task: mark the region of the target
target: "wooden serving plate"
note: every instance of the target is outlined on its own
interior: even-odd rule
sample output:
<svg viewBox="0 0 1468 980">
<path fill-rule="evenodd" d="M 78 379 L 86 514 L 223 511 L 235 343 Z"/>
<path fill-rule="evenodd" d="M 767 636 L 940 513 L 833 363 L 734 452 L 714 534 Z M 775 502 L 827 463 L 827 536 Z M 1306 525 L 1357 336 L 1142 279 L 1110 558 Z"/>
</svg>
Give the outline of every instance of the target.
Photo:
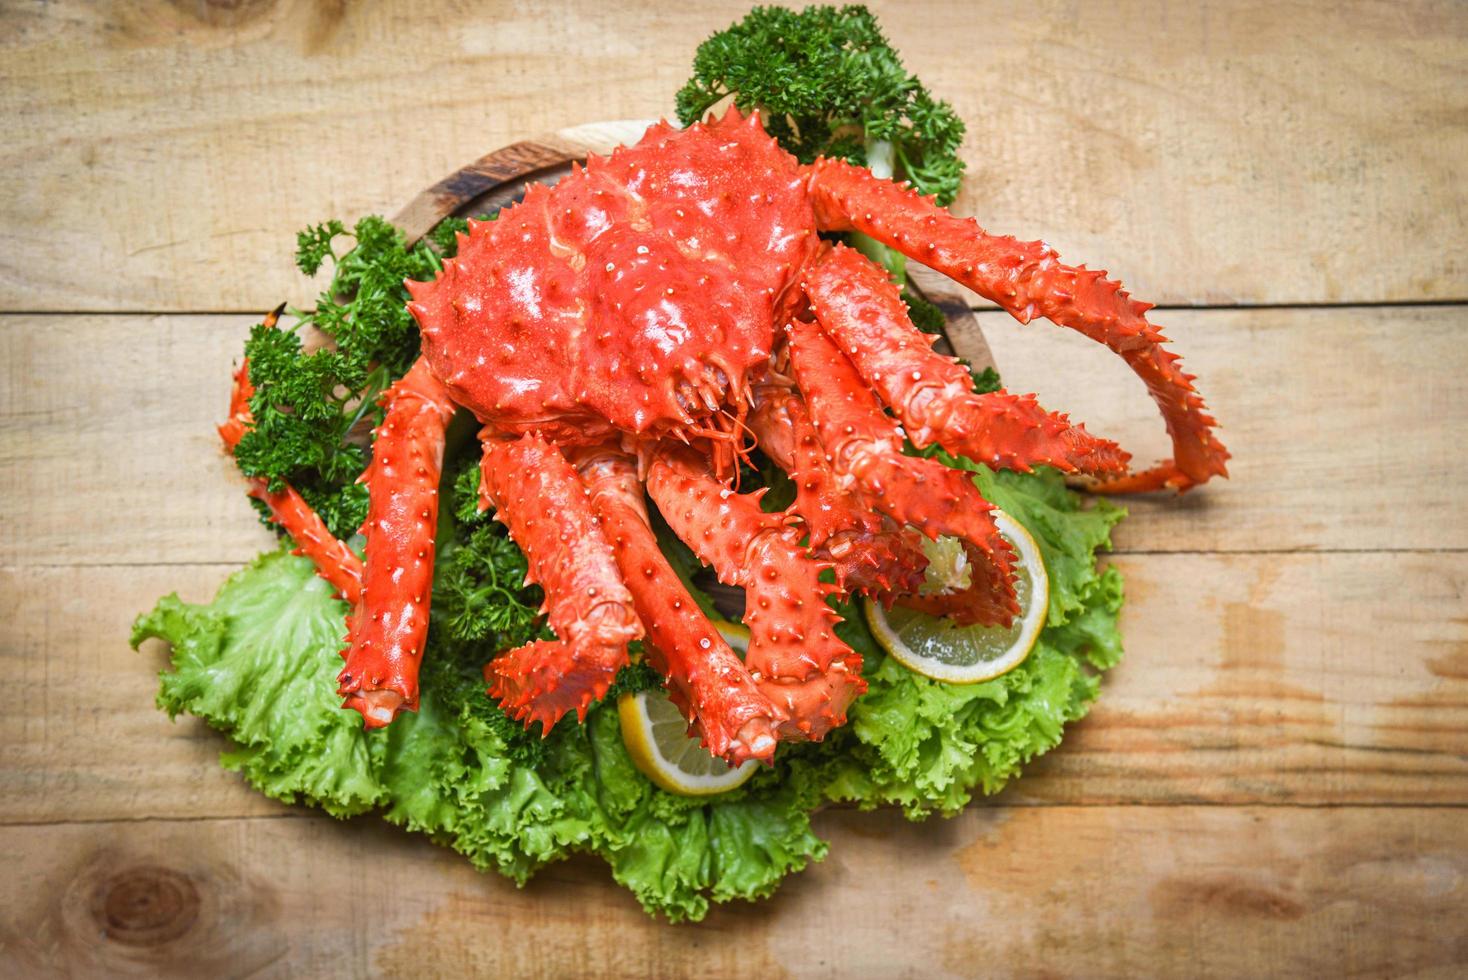
<svg viewBox="0 0 1468 980">
<path fill-rule="evenodd" d="M 552 184 L 570 172 L 571 164 L 585 161 L 590 154 L 608 154 L 615 146 L 636 143 L 653 120 L 621 120 L 585 124 L 502 147 L 464 166 L 418 194 L 391 219 L 404 230 L 411 243 L 426 234 L 442 219 L 451 215 L 468 216 L 491 212 L 519 200 L 528 184 L 536 182 Z M 992 356 L 963 294 L 950 280 L 912 261 L 908 264 L 909 286 L 941 309 L 950 328 L 963 324 L 966 341 L 964 356 L 977 367 L 993 366 Z M 950 356 L 956 352 L 946 332 L 934 346 Z"/>
</svg>

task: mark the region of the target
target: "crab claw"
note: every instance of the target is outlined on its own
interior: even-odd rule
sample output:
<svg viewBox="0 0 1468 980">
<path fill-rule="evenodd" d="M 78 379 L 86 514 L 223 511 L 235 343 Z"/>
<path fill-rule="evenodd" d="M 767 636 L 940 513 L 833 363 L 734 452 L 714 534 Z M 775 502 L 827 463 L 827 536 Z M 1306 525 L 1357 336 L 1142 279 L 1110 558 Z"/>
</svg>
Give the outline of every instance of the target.
<svg viewBox="0 0 1468 980">
<path fill-rule="evenodd" d="M 992 517 L 993 505 L 982 498 L 969 475 L 935 461 L 904 455 L 896 425 L 885 414 L 852 365 L 813 322 L 795 321 L 788 327 L 791 359 L 798 383 L 834 469 L 852 476 L 875 508 L 902 524 L 913 526 L 930 538 L 951 535 L 972 546 L 974 602 L 969 613 L 978 622 L 1008 626 L 1020 611 L 1013 582 L 1013 551 L 999 532 Z"/>
<path fill-rule="evenodd" d="M 538 720 L 546 734 L 565 713 L 573 710 L 582 721 L 591 702 L 604 696 L 627 658 L 627 643 L 643 636 L 643 629 L 583 484 L 560 450 L 536 434 L 511 441 L 485 440 L 482 466 L 481 507 L 492 506 L 528 559 L 529 579 L 545 589 L 550 625 L 558 639 L 535 641 L 501 655 L 484 667 L 491 695 L 500 700 L 507 713 L 528 725 Z"/>
<path fill-rule="evenodd" d="M 762 512 L 756 495 L 737 493 L 714 477 L 705 460 L 686 448 L 665 447 L 655 458 L 648 475 L 648 489 L 669 525 L 725 583 L 746 589 L 748 611 L 743 619 L 752 636 L 745 662 L 761 692 L 789 717 L 777 729 L 782 740 L 817 740 L 844 722 L 849 703 L 867 687 L 860 675 L 861 657 L 838 638 L 833 628 L 840 618 L 825 600 L 835 589 L 819 579 L 826 565 L 814 559 L 798 544 L 798 533 L 782 515 Z"/>
<path fill-rule="evenodd" d="M 840 588 L 882 598 L 914 592 L 922 583 L 928 561 L 916 536 L 874 511 L 851 477 L 837 472 L 831 464 L 802 399 L 789 387 L 769 384 L 760 388 L 759 401 L 749 420 L 760 449 L 791 477 L 797 491 L 793 508 L 809 532 L 808 545 L 817 556 L 831 562 Z"/>
</svg>

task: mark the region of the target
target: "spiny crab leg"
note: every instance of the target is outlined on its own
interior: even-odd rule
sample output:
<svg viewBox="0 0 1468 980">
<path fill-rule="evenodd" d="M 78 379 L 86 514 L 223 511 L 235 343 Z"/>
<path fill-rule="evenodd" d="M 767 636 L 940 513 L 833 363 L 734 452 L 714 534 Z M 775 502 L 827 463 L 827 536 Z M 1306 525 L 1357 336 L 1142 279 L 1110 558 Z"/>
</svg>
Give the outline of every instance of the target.
<svg viewBox="0 0 1468 980">
<path fill-rule="evenodd" d="M 809 547 L 819 549 L 834 537 L 853 531 L 875 534 L 881 527 L 879 516 L 861 505 L 859 494 L 849 480 L 844 481 L 830 467 L 803 404 L 789 387 L 766 385 L 759 388 L 759 401 L 749 420 L 760 449 L 795 481 L 797 509 L 809 532 Z"/>
<path fill-rule="evenodd" d="M 823 331 L 850 359 L 863 378 L 898 415 L 910 440 L 920 448 L 936 443 L 951 452 L 1000 468 L 1028 469 L 1043 464 L 1068 472 L 1100 476 L 1124 474 L 1129 456 L 1112 442 L 1095 437 L 1063 416 L 1042 410 L 1032 395 L 1018 396 L 1005 392 L 975 395 L 968 371 L 955 360 L 932 351 L 933 338 L 914 327 L 898 290 L 884 271 L 856 250 L 837 245 L 808 272 L 804 288 Z"/>
<path fill-rule="evenodd" d="M 769 763 L 776 747 L 775 725 L 787 718 L 755 685 L 743 663 L 695 603 L 660 550 L 650 527 L 635 459 L 614 449 L 598 447 L 573 452 L 571 457 L 591 495 L 591 501 L 632 597 L 637 613 L 647 631 L 645 650 L 654 668 L 667 679 L 669 691 L 710 752 L 736 765 L 753 758 Z"/>
<path fill-rule="evenodd" d="M 368 484 L 370 503 L 363 531 L 367 561 L 360 602 L 351 624 L 350 642 L 338 680 L 345 706 L 360 711 L 368 728 L 385 727 L 401 709 L 418 709 L 418 671 L 427 631 L 434 564 L 434 544 L 445 429 L 456 408 L 445 388 L 433 375 L 426 361 L 421 359 L 379 399 L 386 410 L 383 423 L 376 429 L 371 464 L 358 480 Z"/>
<path fill-rule="evenodd" d="M 627 663 L 627 643 L 643 637 L 643 629 L 583 482 L 557 447 L 533 432 L 513 441 L 485 440 L 482 466 L 481 507 L 492 506 L 529 562 L 528 580 L 540 584 L 545 593 L 550 625 L 558 639 L 535 641 L 501 655 L 484 667 L 491 695 L 500 701 L 508 714 L 528 725 L 539 720 L 544 734 L 567 712 L 573 710 L 582 721 L 591 702 L 604 696 L 621 668 Z"/>
<path fill-rule="evenodd" d="M 846 356 L 832 344 L 815 323 L 796 320 L 788 328 L 790 358 L 801 391 L 834 467 L 855 477 L 867 497 L 878 510 L 934 539 L 941 535 L 955 536 L 972 547 L 973 568 L 971 621 L 1008 626 L 1019 611 L 1012 575 L 1012 549 L 999 533 L 992 516 L 993 506 L 981 497 L 968 474 L 931 460 L 905 456 L 895 423 L 887 417 Z"/>
<path fill-rule="evenodd" d="M 745 662 L 761 692 L 789 715 L 777 732 L 783 740 L 817 740 L 844 722 L 848 705 L 867 687 L 860 675 L 861 659 L 833 631 L 838 617 L 825 600 L 834 588 L 818 579 L 824 565 L 812 558 L 798 543 L 798 531 L 788 525 L 783 515 L 763 513 L 758 505 L 758 495 L 737 493 L 714 478 L 704 458 L 685 448 L 666 445 L 653 461 L 648 476 L 647 488 L 669 525 L 725 583 L 744 587 L 748 606 L 744 620 L 752 635 Z"/>
<path fill-rule="evenodd" d="M 362 588 L 362 562 L 350 548 L 330 533 L 324 522 L 294 488 L 287 484 L 279 491 L 269 491 L 267 479 L 256 477 L 250 479 L 250 496 L 262 501 L 269 507 L 274 521 L 285 529 L 297 546 L 293 553 L 310 557 L 319 575 L 334 587 L 343 599 L 355 606 L 360 599 Z M 254 390 L 248 375 L 248 360 L 244 360 L 234 374 L 229 419 L 217 428 L 228 452 L 232 454 L 240 439 L 255 425 L 248 406 Z M 271 326 L 279 314 L 279 309 L 265 321 Z"/>
<path fill-rule="evenodd" d="M 1151 305 L 1134 300 L 1102 271 L 1066 266 L 1048 245 L 987 234 L 974 220 L 955 217 L 915 191 L 838 160 L 821 159 L 808 169 L 818 224 L 824 230 L 858 230 L 949 276 L 1004 308 L 1023 323 L 1038 315 L 1077 331 L 1118 353 L 1144 382 L 1162 414 L 1173 443 L 1174 457 L 1150 469 L 1106 481 L 1098 488 L 1110 492 L 1139 492 L 1169 488 L 1184 490 L 1226 473 L 1227 450 L 1212 432 L 1215 423 L 1175 355 L 1162 346 L 1167 339 L 1144 317 Z"/>
<path fill-rule="evenodd" d="M 791 388 L 770 383 L 759 388 L 759 400 L 749 419 L 761 450 L 791 478 L 797 488 L 794 509 L 809 531 L 808 545 L 817 556 L 832 562 L 840 588 L 882 598 L 916 591 L 922 583 L 928 561 L 914 535 L 876 513 L 864 499 L 851 476 L 840 474 L 832 467 L 801 399 Z"/>
</svg>

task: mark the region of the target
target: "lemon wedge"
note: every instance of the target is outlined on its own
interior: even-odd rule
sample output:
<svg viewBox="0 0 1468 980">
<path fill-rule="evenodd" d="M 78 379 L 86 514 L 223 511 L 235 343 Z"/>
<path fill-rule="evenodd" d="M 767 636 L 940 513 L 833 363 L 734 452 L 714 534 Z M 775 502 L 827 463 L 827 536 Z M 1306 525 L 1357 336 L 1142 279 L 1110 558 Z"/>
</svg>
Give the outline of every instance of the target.
<svg viewBox="0 0 1468 980">
<path fill-rule="evenodd" d="M 706 796 L 729 791 L 741 785 L 755 774 L 759 762 L 750 760 L 736 767 L 711 754 L 694 738 L 688 737 L 686 720 L 663 689 L 621 695 L 617 703 L 622 736 L 633 763 L 658 786 L 672 793 L 688 796 Z M 749 631 L 740 624 L 715 623 L 716 627 L 731 647 L 742 653 L 748 648 Z"/>
<path fill-rule="evenodd" d="M 993 514 L 1000 533 L 1011 543 L 1017 555 L 1015 584 L 1021 611 L 1011 627 L 959 626 L 950 620 L 898 606 L 889 610 L 867 599 L 863 611 L 876 640 L 894 659 L 915 672 L 934 679 L 955 684 L 974 683 L 998 677 L 1022 663 L 1034 647 L 1047 616 L 1049 595 L 1048 578 L 1038 545 L 1025 528 L 998 509 Z"/>
</svg>

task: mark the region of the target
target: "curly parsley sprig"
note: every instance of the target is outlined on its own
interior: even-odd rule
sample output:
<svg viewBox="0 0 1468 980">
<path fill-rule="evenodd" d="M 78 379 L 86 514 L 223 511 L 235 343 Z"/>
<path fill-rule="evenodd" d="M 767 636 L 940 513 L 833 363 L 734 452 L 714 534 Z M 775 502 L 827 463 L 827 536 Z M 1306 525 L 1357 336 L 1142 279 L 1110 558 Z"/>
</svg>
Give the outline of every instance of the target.
<svg viewBox="0 0 1468 980">
<path fill-rule="evenodd" d="M 332 278 L 313 309 L 290 309 L 297 322 L 289 329 L 257 324 L 245 346 L 255 393 L 250 403 L 256 426 L 241 439 L 234 456 L 244 474 L 267 478 L 274 490 L 289 481 L 321 515 L 334 535 L 349 538 L 366 518 L 367 492 L 356 480 L 366 464 L 365 432 L 382 418 L 377 396 L 410 367 L 420 348 L 417 328 L 406 308 L 405 278 L 431 279 L 454 249 L 453 232 L 465 226 L 456 219 L 439 226 L 434 235 L 409 247 L 400 230 L 379 216 L 360 219 L 350 233 L 340 221 L 332 220 L 302 231 L 297 237 L 297 265 L 309 276 L 331 262 Z M 352 242 L 340 255 L 334 250 L 344 237 Z M 320 332 L 320 345 L 307 327 Z"/>
<path fill-rule="evenodd" d="M 692 77 L 676 96 L 677 116 L 686 125 L 703 117 L 713 107 L 730 96 L 741 111 L 760 109 L 766 130 L 804 163 L 822 155 L 842 158 L 861 165 L 876 164 L 873 155 L 890 162 L 893 173 L 946 205 L 956 197 L 965 167 L 957 152 L 965 127 L 948 102 L 937 99 L 906 68 L 866 7 L 854 6 L 810 6 L 799 12 L 777 7 L 757 7 L 739 22 L 705 40 L 696 51 Z"/>
</svg>

